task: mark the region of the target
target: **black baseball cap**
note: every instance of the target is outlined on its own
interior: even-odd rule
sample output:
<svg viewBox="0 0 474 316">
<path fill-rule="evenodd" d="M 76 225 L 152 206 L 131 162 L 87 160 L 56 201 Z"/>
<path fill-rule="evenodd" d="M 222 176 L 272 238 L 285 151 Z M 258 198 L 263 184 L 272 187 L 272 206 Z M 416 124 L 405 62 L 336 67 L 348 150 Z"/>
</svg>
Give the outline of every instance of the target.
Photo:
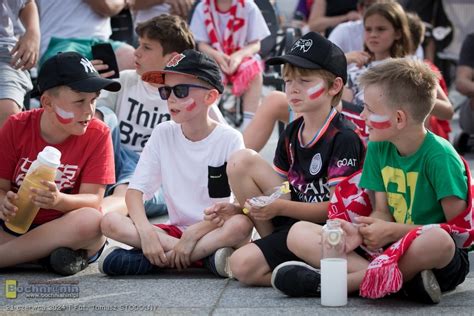
<svg viewBox="0 0 474 316">
<path fill-rule="evenodd" d="M 212 58 L 207 55 L 192 49 L 188 49 L 179 54 L 173 56 L 162 71 L 155 71 L 147 72 L 142 75 L 142 79 L 146 82 L 158 84 L 164 84 L 165 80 L 164 75 L 168 73 L 174 73 L 188 75 L 199 79 L 211 85 L 221 93 L 224 91 L 220 69 L 216 62 Z"/>
<path fill-rule="evenodd" d="M 297 67 L 308 69 L 321 69 L 326 70 L 338 77 L 341 77 L 345 85 L 347 78 L 347 62 L 344 52 L 336 45 L 316 32 L 309 32 L 301 38 L 294 42 L 291 48 L 285 55 L 271 58 L 266 61 L 267 65 L 275 65 L 288 63 Z"/>
<path fill-rule="evenodd" d="M 95 69 L 89 60 L 78 53 L 74 52 L 61 52 L 45 61 L 39 72 L 38 78 L 37 91 L 34 92 L 35 95 L 40 95 L 47 90 L 58 86 L 65 85 L 77 91 L 84 92 L 96 92 L 102 89 L 114 92 L 119 91 L 121 87 L 120 83 L 113 80 L 102 78 Z"/>
</svg>

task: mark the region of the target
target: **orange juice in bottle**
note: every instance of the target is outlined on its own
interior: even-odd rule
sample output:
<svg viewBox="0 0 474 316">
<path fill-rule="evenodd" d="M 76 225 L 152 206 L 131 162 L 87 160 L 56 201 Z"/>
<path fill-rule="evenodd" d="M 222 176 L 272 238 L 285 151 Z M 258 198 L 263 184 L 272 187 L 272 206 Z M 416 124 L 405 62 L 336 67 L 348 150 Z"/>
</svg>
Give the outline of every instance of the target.
<svg viewBox="0 0 474 316">
<path fill-rule="evenodd" d="M 57 168 L 59 167 L 60 163 L 61 152 L 55 148 L 47 145 L 38 155 L 36 160 L 31 165 L 17 193 L 18 197 L 14 202 L 18 209 L 15 216 L 8 219 L 4 224 L 12 231 L 21 235 L 27 232 L 38 212 L 39 208 L 31 201 L 30 196 L 34 193 L 30 192 L 32 188 L 43 189 L 48 189 L 45 185 L 41 184 L 41 180 L 51 181 L 54 182 L 56 175 Z"/>
</svg>

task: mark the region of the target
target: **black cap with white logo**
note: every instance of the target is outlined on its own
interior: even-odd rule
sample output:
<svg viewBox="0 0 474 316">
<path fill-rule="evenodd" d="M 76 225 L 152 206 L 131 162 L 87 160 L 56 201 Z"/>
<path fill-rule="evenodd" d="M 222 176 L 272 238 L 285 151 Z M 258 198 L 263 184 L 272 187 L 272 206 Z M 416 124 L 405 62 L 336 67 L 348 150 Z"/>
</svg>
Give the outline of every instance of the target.
<svg viewBox="0 0 474 316">
<path fill-rule="evenodd" d="M 121 87 L 120 83 L 113 80 L 102 78 L 95 69 L 89 60 L 78 53 L 74 52 L 59 53 L 45 61 L 40 70 L 38 77 L 38 95 L 49 89 L 59 86 L 65 85 L 76 91 L 83 92 L 97 92 L 103 89 L 114 92 L 119 91 Z"/>
<path fill-rule="evenodd" d="M 224 89 L 221 76 L 220 69 L 216 62 L 209 56 L 193 49 L 188 49 L 179 54 L 173 56 L 167 64 L 163 71 L 154 71 L 148 72 L 142 75 L 142 79 L 146 82 L 158 84 L 164 84 L 164 75 L 167 73 L 175 73 L 187 75 L 197 78 L 206 82 L 222 93 Z"/>
<path fill-rule="evenodd" d="M 347 63 L 344 52 L 336 45 L 319 34 L 314 32 L 309 32 L 294 43 L 289 51 L 285 55 L 271 58 L 267 62 L 268 65 L 275 65 L 287 63 L 297 67 L 308 69 L 321 69 L 326 70 L 338 77 L 341 77 L 345 84 L 347 80 Z"/>
</svg>

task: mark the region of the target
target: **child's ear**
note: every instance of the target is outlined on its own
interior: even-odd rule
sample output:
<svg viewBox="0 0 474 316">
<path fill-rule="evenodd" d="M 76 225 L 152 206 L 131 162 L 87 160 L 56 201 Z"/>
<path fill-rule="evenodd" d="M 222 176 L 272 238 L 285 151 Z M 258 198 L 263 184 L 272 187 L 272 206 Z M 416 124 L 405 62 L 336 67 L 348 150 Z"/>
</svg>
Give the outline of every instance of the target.
<svg viewBox="0 0 474 316">
<path fill-rule="evenodd" d="M 404 110 L 401 109 L 396 111 L 396 125 L 398 129 L 403 129 L 407 124 L 408 117 L 407 114 Z"/>
<path fill-rule="evenodd" d="M 47 92 L 46 92 L 42 94 L 40 98 L 40 103 L 43 108 L 47 111 L 52 111 L 53 106 L 52 105 L 52 100 L 51 95 Z"/>
<path fill-rule="evenodd" d="M 337 77 L 336 78 L 333 83 L 329 88 L 328 86 L 328 93 L 330 96 L 334 96 L 338 94 L 344 86 L 342 79 L 343 78 Z"/>
<path fill-rule="evenodd" d="M 211 89 L 206 93 L 205 100 L 207 106 L 211 105 L 215 103 L 219 97 L 219 92 L 215 89 Z"/>
</svg>

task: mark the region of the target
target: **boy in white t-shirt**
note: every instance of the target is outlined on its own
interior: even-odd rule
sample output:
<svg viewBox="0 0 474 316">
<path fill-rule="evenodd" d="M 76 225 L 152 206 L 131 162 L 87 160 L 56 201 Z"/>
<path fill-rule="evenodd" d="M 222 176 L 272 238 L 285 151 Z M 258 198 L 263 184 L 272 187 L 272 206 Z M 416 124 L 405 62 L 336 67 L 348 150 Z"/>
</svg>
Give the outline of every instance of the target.
<svg viewBox="0 0 474 316">
<path fill-rule="evenodd" d="M 232 153 L 244 147 L 241 134 L 228 126 L 218 123 L 209 117 L 209 108 L 223 91 L 219 68 L 212 58 L 194 50 L 187 50 L 173 57 L 163 71 L 145 73 L 142 80 L 159 84 L 166 84 L 158 89 L 162 99 L 167 100 L 172 120 L 161 124 L 155 128 L 141 155 L 137 167 L 126 194 L 126 201 L 130 214 L 130 218 L 115 212 L 106 214 L 101 224 L 104 235 L 136 248 L 127 250 L 116 247 L 108 249 L 99 263 L 100 272 L 110 275 L 130 275 L 145 274 L 152 271 L 154 267 L 183 269 L 192 265 L 204 265 L 217 275 L 224 277 L 229 275 L 229 271 L 226 267 L 228 258 L 234 249 L 248 242 L 253 223 L 244 215 L 240 214 L 229 217 L 221 227 L 214 223 L 202 220 L 204 210 L 211 207 L 233 210 L 238 207 L 230 203 L 230 190 L 226 173 L 227 160 Z M 169 214 L 169 224 L 152 225 L 147 219 L 142 201 L 151 197 L 162 186 Z"/>
<path fill-rule="evenodd" d="M 108 188 L 102 207 L 105 212 L 117 211 L 126 215 L 128 212 L 125 201 L 125 194 L 141 153 L 154 128 L 161 123 L 171 119 L 166 102 L 160 98 L 157 92 L 157 84 L 144 82 L 141 77 L 145 72 L 162 70 L 170 59 L 177 54 L 187 49 L 191 49 L 195 47 L 193 36 L 184 20 L 176 16 L 168 15 L 162 15 L 139 24 L 136 29 L 139 39 L 139 45 L 135 51 L 135 70 L 129 70 L 121 71 L 119 80 L 123 89 L 117 93 L 103 93 L 97 102 L 99 111 L 112 131 L 116 168 L 116 184 Z M 149 217 L 165 214 L 167 210 L 161 191 L 157 191 L 154 197 L 145 202 L 145 210 Z M 211 110 L 214 118 L 219 117 L 220 113 L 216 105 Z M 96 65 L 97 70 L 103 69 L 103 65 Z M 116 116 L 118 122 L 114 121 Z"/>
</svg>

